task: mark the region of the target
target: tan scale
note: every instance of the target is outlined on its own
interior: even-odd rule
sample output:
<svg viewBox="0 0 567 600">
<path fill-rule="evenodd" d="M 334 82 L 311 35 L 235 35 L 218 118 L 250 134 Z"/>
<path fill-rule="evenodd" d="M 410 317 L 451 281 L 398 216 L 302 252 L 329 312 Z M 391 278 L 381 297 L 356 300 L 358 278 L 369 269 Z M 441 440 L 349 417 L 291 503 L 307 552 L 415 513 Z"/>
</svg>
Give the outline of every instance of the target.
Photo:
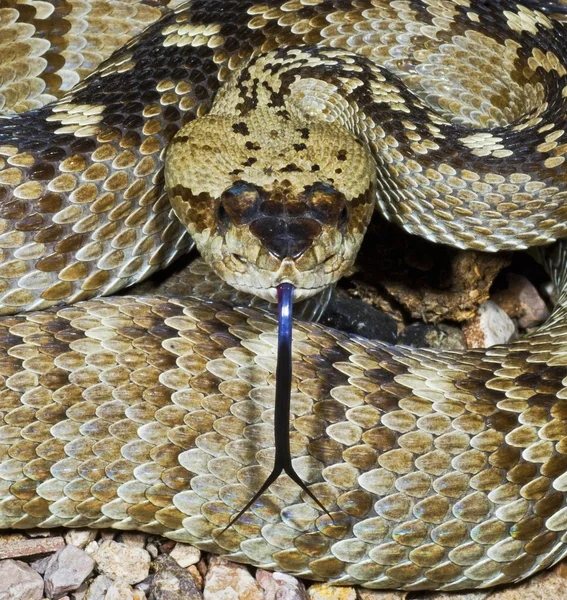
<svg viewBox="0 0 567 600">
<path fill-rule="evenodd" d="M 26 0 L 0 4 L 0 55 L 10 57 L 0 68 L 0 96 L 5 116 L 0 121 L 0 473 L 0 528 L 105 527 L 161 534 L 240 561 L 309 578 L 376 588 L 459 590 L 517 581 L 560 560 L 567 552 L 567 254 L 562 243 L 545 260 L 562 295 L 550 322 L 533 336 L 509 345 L 458 353 L 395 347 L 304 323 L 295 324 L 290 443 L 294 468 L 329 512 L 328 516 L 283 475 L 228 531 L 222 531 L 264 481 L 274 462 L 273 431 L 277 333 L 274 319 L 256 308 L 231 308 L 202 263 L 192 265 L 188 278 L 201 298 L 149 296 L 94 297 L 119 291 L 168 265 L 195 242 L 223 279 L 271 300 L 278 282 L 289 279 L 305 298 L 335 281 L 354 258 L 374 204 L 386 217 L 431 240 L 489 251 L 544 245 L 566 235 L 565 116 L 565 32 L 552 14 L 564 19 L 565 3 L 455 0 L 294 0 L 290 1 L 194 0 L 185 2 L 67 0 L 57 12 L 48 1 Z M 188 297 L 182 274 L 165 286 L 167 292 Z M 165 193 L 164 166 L 172 199 Z"/>
</svg>

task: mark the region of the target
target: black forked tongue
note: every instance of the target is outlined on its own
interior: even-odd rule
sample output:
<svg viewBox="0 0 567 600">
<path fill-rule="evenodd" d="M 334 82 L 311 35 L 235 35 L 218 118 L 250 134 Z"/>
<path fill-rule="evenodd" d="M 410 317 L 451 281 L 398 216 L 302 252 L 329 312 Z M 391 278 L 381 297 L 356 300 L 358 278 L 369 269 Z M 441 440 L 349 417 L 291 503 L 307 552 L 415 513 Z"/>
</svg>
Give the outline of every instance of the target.
<svg viewBox="0 0 567 600">
<path fill-rule="evenodd" d="M 260 497 L 277 479 L 284 472 L 331 518 L 330 514 L 320 501 L 309 489 L 295 471 L 292 465 L 289 434 L 290 424 L 290 402 L 292 375 L 292 306 L 294 286 L 289 283 L 283 283 L 278 286 L 278 347 L 276 373 L 275 409 L 274 418 L 275 456 L 273 470 L 256 493 L 222 531 L 221 535 L 237 521 Z"/>
</svg>

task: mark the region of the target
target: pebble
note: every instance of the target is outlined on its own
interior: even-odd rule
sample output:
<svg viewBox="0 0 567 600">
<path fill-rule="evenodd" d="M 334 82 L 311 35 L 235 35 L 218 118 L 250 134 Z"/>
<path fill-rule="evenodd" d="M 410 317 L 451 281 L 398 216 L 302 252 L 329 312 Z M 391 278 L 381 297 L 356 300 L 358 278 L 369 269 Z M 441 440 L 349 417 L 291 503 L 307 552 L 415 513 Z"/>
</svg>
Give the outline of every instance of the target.
<svg viewBox="0 0 567 600">
<path fill-rule="evenodd" d="M 205 585 L 203 595 L 204 600 L 263 600 L 263 595 L 262 590 L 256 582 L 249 571 L 244 566 L 229 562 L 221 557 L 213 556 L 210 560 L 208 573 L 205 578 Z"/>
<path fill-rule="evenodd" d="M 146 596 L 143 591 L 132 589 L 130 585 L 123 581 L 116 581 L 107 590 L 104 600 L 146 600 Z"/>
<path fill-rule="evenodd" d="M 185 568 L 198 563 L 201 557 L 200 551 L 196 548 L 190 545 L 181 543 L 176 543 L 169 556 L 176 561 L 178 565 Z"/>
<path fill-rule="evenodd" d="M 0 561 L 0 600 L 41 600 L 43 597 L 44 583 L 40 575 L 24 562 L 11 559 Z"/>
<path fill-rule="evenodd" d="M 155 573 L 150 585 L 149 592 L 149 597 L 153 600 L 202 600 L 202 595 L 189 571 L 179 566 L 176 561 L 169 556 L 165 555 L 161 555 L 152 563 L 152 567 Z"/>
<path fill-rule="evenodd" d="M 357 600 L 357 593 L 354 587 L 338 587 L 332 586 L 326 583 L 318 583 L 309 587 L 308 594 L 309 600 Z"/>
<path fill-rule="evenodd" d="M 469 348 L 486 348 L 498 344 L 504 344 L 509 342 L 516 334 L 516 328 L 514 323 L 504 310 L 498 306 L 495 302 L 488 300 L 479 306 L 476 317 L 467 322 L 463 327 L 463 331 Z"/>
<path fill-rule="evenodd" d="M 63 549 L 51 556 L 45 567 L 44 575 L 45 585 L 45 593 L 48 598 L 57 599 L 62 597 L 68 592 L 78 589 L 81 585 L 93 571 L 95 564 L 92 558 L 87 555 L 84 551 L 72 545 L 68 545 Z"/>
<path fill-rule="evenodd" d="M 72 529 L 67 532 L 64 537 L 65 543 L 69 545 L 73 545 L 79 548 L 83 549 L 91 542 L 96 539 L 98 533 L 94 530 L 80 529 Z"/>
<path fill-rule="evenodd" d="M 141 581 L 147 577 L 149 573 L 150 563 L 151 559 L 149 554 L 145 549 L 134 546 L 130 546 L 110 540 L 107 540 L 102 542 L 92 556 L 96 562 L 100 572 L 110 577 L 114 580 L 121 580 L 129 584 L 135 584 Z"/>
<path fill-rule="evenodd" d="M 520 328 L 527 329 L 535 327 L 543 323 L 549 316 L 549 311 L 544 301 L 535 286 L 525 276 L 509 273 L 506 278 L 508 284 L 506 289 L 494 293 L 491 297 L 510 317 L 518 319 L 518 324 Z"/>
<path fill-rule="evenodd" d="M 256 573 L 256 580 L 260 586 L 264 591 L 264 600 L 308 600 L 308 595 L 305 586 L 296 578 L 290 575 L 278 572 L 274 573 L 259 569 Z"/>
<path fill-rule="evenodd" d="M 158 556 L 159 552 L 158 548 L 157 547 L 154 543 L 149 543 L 146 545 L 146 549 L 152 558 L 154 559 Z"/>
<path fill-rule="evenodd" d="M 400 591 L 375 590 L 359 589 L 357 600 L 410 600 L 411 596 L 411 593 Z M 413 598 L 415 600 L 426 600 L 427 596 L 423 596 L 419 591 Z M 430 600 L 439 600 L 431 598 Z M 458 600 L 456 597 L 454 600 Z"/>
<path fill-rule="evenodd" d="M 397 343 L 397 323 L 393 317 L 376 309 L 362 301 L 351 297 L 341 290 L 337 290 L 321 319 L 321 323 L 349 333 L 359 334 L 369 339 L 378 340 L 390 343 Z"/>
<path fill-rule="evenodd" d="M 26 537 L 21 534 L 9 534 L 0 536 L 0 559 L 24 557 L 31 558 L 58 551 L 65 547 L 65 540 L 60 536 L 56 536 L 44 538 L 37 538 L 31 539 Z"/>
<path fill-rule="evenodd" d="M 128 532 L 122 534 L 120 540 L 123 543 L 128 546 L 139 547 L 143 548 L 145 546 L 146 538 L 143 534 L 137 533 Z"/>
<path fill-rule="evenodd" d="M 92 582 L 88 588 L 85 598 L 85 600 L 105 600 L 106 593 L 112 584 L 112 580 L 108 576 L 104 575 L 98 575 Z"/>
</svg>

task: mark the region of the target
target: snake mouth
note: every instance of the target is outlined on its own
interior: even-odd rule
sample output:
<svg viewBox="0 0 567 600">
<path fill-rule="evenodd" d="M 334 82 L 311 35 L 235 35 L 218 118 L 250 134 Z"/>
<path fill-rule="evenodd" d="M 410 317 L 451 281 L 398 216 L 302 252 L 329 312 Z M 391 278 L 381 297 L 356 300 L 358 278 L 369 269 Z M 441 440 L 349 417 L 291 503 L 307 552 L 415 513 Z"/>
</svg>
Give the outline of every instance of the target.
<svg viewBox="0 0 567 600">
<path fill-rule="evenodd" d="M 232 260 L 233 259 L 237 262 L 243 265 L 247 265 L 249 261 L 242 255 L 241 254 L 233 253 L 231 255 Z"/>
</svg>

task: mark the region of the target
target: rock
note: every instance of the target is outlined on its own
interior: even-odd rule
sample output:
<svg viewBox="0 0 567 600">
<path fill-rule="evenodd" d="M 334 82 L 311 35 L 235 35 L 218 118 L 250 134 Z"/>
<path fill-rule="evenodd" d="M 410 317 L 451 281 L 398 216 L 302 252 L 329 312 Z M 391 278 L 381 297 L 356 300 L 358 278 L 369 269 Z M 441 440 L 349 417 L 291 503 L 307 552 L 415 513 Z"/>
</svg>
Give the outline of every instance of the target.
<svg viewBox="0 0 567 600">
<path fill-rule="evenodd" d="M 466 340 L 462 331 L 458 328 L 445 325 L 431 325 L 420 323 L 415 323 L 405 328 L 398 336 L 398 344 L 407 345 L 420 348 L 435 348 L 447 350 L 463 350 L 467 348 Z"/>
<path fill-rule="evenodd" d="M 42 577 L 24 562 L 8 559 L 0 562 L 0 600 L 41 600 L 43 596 L 44 585 Z"/>
<path fill-rule="evenodd" d="M 104 600 L 146 600 L 146 596 L 143 591 L 134 589 L 124 581 L 116 581 L 109 587 Z"/>
<path fill-rule="evenodd" d="M 68 545 L 50 558 L 44 572 L 45 588 L 46 597 L 55 599 L 60 598 L 68 592 L 73 591 L 80 587 L 81 585 L 92 572 L 95 564 L 92 558 L 87 555 L 84 551 L 72 545 Z"/>
<path fill-rule="evenodd" d="M 66 544 L 75 546 L 79 548 L 83 549 L 91 542 L 97 537 L 97 532 L 93 530 L 81 529 L 72 529 L 67 532 L 64 537 Z"/>
<path fill-rule="evenodd" d="M 135 584 L 141 581 L 148 576 L 151 559 L 149 553 L 145 549 L 133 546 L 127 546 L 112 540 L 108 540 L 101 543 L 93 555 L 93 557 L 97 564 L 99 571 L 114 580 L 121 580 L 129 584 Z"/>
<path fill-rule="evenodd" d="M 355 588 L 351 587 L 337 587 L 324 583 L 320 584 L 318 583 L 309 587 L 308 593 L 309 600 L 357 600 L 357 594 Z"/>
<path fill-rule="evenodd" d="M 120 541 L 128 546 L 144 547 L 146 542 L 146 535 L 138 533 L 126 532 L 121 535 Z"/>
<path fill-rule="evenodd" d="M 340 290 L 336 291 L 321 319 L 321 323 L 325 324 L 345 332 L 358 334 L 370 339 L 378 340 L 390 343 L 396 343 L 397 337 L 397 324 L 393 317 L 377 310 L 358 299 L 352 297 Z"/>
<path fill-rule="evenodd" d="M 390 299 L 394 300 L 411 318 L 433 323 L 448 320 L 459 322 L 473 318 L 479 304 L 488 299 L 492 283 L 502 268 L 509 264 L 511 255 L 507 253 L 487 253 L 452 248 L 430 242 L 404 232 L 396 224 L 387 223 L 376 217 L 370 224 L 356 262 L 359 271 L 350 279 L 360 280 L 375 287 L 383 295 L 385 291 Z"/>
<path fill-rule="evenodd" d="M 288 574 L 280 573 L 274 573 L 259 569 L 256 573 L 256 580 L 264 591 L 264 600 L 308 600 L 308 595 L 304 584 L 294 577 Z"/>
<path fill-rule="evenodd" d="M 89 542 L 84 549 L 85 552 L 91 556 L 95 554 L 95 553 L 98 549 L 100 545 L 98 541 L 94 540 L 90 542 Z"/>
<path fill-rule="evenodd" d="M 30 563 L 31 567 L 37 572 L 42 575 L 44 574 L 51 560 L 52 556 L 48 556 L 43 558 L 36 560 Z"/>
<path fill-rule="evenodd" d="M 197 564 L 199 562 L 201 555 L 200 550 L 190 545 L 181 543 L 176 543 L 169 555 L 172 558 L 176 561 L 178 565 L 185 568 L 191 565 Z"/>
<path fill-rule="evenodd" d="M 39 537 L 31 539 L 20 534 L 6 534 L 0 536 L 0 559 L 25 557 L 28 558 L 38 557 L 42 555 L 55 552 L 61 549 L 65 546 L 65 541 L 61 536 Z"/>
<path fill-rule="evenodd" d="M 70 600 L 86 600 L 86 596 L 87 588 L 86 584 L 83 584 L 81 587 L 69 595 Z"/>
<path fill-rule="evenodd" d="M 146 597 L 148 595 L 153 581 L 153 574 L 150 574 L 149 576 L 140 582 L 135 585 L 135 589 L 138 589 L 142 591 L 146 594 Z"/>
<path fill-rule="evenodd" d="M 514 323 L 506 313 L 494 302 L 489 300 L 480 306 L 476 317 L 466 323 L 463 327 L 463 331 L 469 348 L 486 348 L 498 344 L 504 344 L 510 341 L 516 335 L 516 329 Z"/>
<path fill-rule="evenodd" d="M 187 570 L 193 578 L 198 588 L 202 591 L 204 586 L 204 577 L 198 567 L 200 565 L 190 565 Z"/>
<path fill-rule="evenodd" d="M 374 590 L 358 589 L 358 596 L 357 600 L 410 600 L 411 593 L 400 591 Z M 414 600 L 425 600 L 425 597 L 421 595 L 423 593 L 419 592 L 414 596 Z M 433 598 L 430 600 L 438 600 Z"/>
<path fill-rule="evenodd" d="M 169 556 L 162 554 L 152 563 L 152 567 L 155 572 L 155 574 L 150 585 L 149 594 L 150 600 L 201 600 L 203 597 L 192 576 L 187 570 L 179 566 L 176 561 Z"/>
<path fill-rule="evenodd" d="M 549 311 L 544 301 L 533 284 L 524 276 L 511 273 L 506 275 L 507 288 L 494 293 L 490 298 L 495 302 L 512 318 L 518 319 L 518 323 L 519 327 L 526 329 L 535 327 L 543 323 L 549 316 Z"/>
<path fill-rule="evenodd" d="M 112 580 L 105 575 L 98 575 L 92 582 L 88 588 L 86 595 L 85 600 L 105 600 L 106 593 L 112 584 Z"/>
<path fill-rule="evenodd" d="M 203 595 L 204 600 L 263 600 L 263 594 L 260 587 L 253 578 L 249 571 L 243 566 L 232 563 L 221 557 L 213 556 L 210 561 L 208 573 L 205 578 L 205 583 Z"/>
</svg>

